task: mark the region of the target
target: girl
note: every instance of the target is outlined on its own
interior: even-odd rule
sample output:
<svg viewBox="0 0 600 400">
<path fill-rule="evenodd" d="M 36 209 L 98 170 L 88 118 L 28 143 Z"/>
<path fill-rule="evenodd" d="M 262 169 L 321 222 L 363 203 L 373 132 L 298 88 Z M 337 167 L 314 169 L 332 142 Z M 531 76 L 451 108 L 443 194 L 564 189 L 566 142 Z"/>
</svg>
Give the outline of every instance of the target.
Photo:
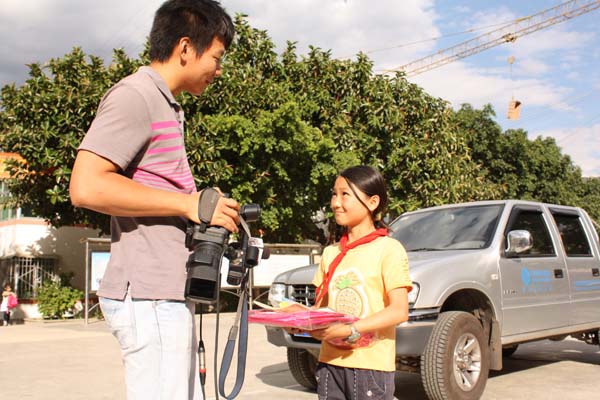
<svg viewBox="0 0 600 400">
<path fill-rule="evenodd" d="M 13 290 L 9 284 L 6 284 L 3 289 L 2 296 L 2 300 L 0 304 L 0 313 L 2 316 L 2 323 L 5 327 L 9 324 L 10 320 L 10 315 L 12 306 L 9 302 L 9 298 L 12 296 L 16 297 L 15 293 L 11 291 Z"/>
<path fill-rule="evenodd" d="M 365 399 L 394 399 L 395 349 L 395 326 L 408 319 L 408 303 L 407 294 L 412 288 L 406 253 L 400 242 L 387 236 L 387 229 L 382 220 L 388 200 L 384 178 L 374 169 L 368 166 L 355 166 L 342 171 L 335 181 L 330 204 L 337 222 L 344 230 L 340 243 L 329 246 L 324 250 L 320 264 L 313 281 L 317 289 L 316 307 L 325 307 L 361 318 L 352 324 L 336 324 L 323 329 L 310 332 L 312 336 L 322 341 L 316 374 L 319 400 L 348 399 L 356 400 Z M 370 346 L 358 346 L 359 338 L 367 333 L 376 337 Z M 331 344 L 343 340 L 343 346 Z"/>
</svg>

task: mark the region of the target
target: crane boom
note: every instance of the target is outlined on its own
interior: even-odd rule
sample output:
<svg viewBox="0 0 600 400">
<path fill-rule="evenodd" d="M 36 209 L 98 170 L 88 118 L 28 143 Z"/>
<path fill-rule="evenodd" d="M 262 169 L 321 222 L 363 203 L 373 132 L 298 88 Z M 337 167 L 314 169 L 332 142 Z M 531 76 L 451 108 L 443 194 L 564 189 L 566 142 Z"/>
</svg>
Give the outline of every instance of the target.
<svg viewBox="0 0 600 400">
<path fill-rule="evenodd" d="M 513 42 L 519 37 L 532 33 L 550 26 L 595 10 L 600 7 L 600 0 L 589 1 L 572 0 L 526 17 L 520 18 L 509 24 L 446 49 L 441 50 L 435 53 L 399 67 L 384 72 L 404 71 L 407 77 L 414 76 L 427 71 L 505 43 Z"/>
</svg>

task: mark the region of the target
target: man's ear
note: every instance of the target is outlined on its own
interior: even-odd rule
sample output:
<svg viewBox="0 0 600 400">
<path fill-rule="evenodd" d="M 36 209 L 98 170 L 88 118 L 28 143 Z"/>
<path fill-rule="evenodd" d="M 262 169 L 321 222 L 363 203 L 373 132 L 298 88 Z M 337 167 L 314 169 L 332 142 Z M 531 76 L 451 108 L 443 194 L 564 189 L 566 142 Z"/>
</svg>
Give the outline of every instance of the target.
<svg viewBox="0 0 600 400">
<path fill-rule="evenodd" d="M 193 49 L 191 45 L 190 39 L 187 37 L 182 37 L 179 41 L 175 49 L 175 52 L 182 62 L 184 62 L 189 59 L 193 52 Z"/>
</svg>

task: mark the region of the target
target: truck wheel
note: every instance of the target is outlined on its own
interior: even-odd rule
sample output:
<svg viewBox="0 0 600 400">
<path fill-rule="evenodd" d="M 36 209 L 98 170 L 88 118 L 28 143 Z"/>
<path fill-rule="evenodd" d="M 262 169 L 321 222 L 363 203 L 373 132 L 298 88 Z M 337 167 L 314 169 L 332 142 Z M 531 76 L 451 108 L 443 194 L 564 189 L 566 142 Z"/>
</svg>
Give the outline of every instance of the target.
<svg viewBox="0 0 600 400">
<path fill-rule="evenodd" d="M 311 353 L 304 349 L 287 347 L 287 353 L 288 365 L 295 380 L 302 386 L 312 390 L 316 390 L 317 384 L 315 373 L 317 364 L 317 360 Z"/>
<path fill-rule="evenodd" d="M 421 379 L 428 398 L 432 400 L 472 400 L 479 399 L 486 385 L 489 369 L 488 345 L 485 339 L 481 323 L 471 313 L 456 311 L 441 313 L 434 327 L 425 350 L 421 358 Z"/>
</svg>

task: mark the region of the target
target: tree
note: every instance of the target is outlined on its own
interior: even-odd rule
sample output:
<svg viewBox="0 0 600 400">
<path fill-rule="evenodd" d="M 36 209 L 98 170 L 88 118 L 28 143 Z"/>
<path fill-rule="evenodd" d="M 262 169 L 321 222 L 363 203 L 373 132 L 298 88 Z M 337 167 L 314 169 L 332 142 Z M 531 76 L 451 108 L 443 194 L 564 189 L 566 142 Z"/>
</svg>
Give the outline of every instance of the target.
<svg viewBox="0 0 600 400">
<path fill-rule="evenodd" d="M 306 164 L 295 162 L 288 163 L 285 168 L 279 168 L 277 156 L 268 163 L 252 166 L 259 176 L 269 176 L 268 185 L 294 191 L 285 203 L 293 206 L 286 215 L 294 215 L 287 232 L 295 235 L 290 237 L 279 236 L 279 240 L 298 239 L 307 233 L 310 213 L 328 204 L 328 195 L 334 176 L 341 168 L 358 163 L 367 163 L 379 167 L 390 183 L 392 216 L 410 209 L 452 201 L 463 201 L 489 197 L 496 189 L 484 181 L 476 165 L 471 161 L 465 141 L 449 124 L 450 111 L 447 102 L 430 97 L 418 86 L 408 83 L 401 74 L 391 77 L 372 75 L 372 64 L 365 55 L 359 54 L 356 61 L 332 60 L 329 52 L 312 47 L 305 57 L 298 57 L 292 42 L 278 59 L 273 50 L 273 44 L 264 31 L 252 29 L 241 17 L 236 20 L 238 39 L 224 66 L 225 76 L 207 91 L 206 100 L 199 102 L 198 115 L 243 116 L 247 122 L 256 120 L 265 112 L 275 112 L 284 105 L 295 108 L 298 120 L 306 126 L 315 128 L 325 141 L 308 169 Z M 255 178 L 240 171 L 250 166 L 233 157 L 225 163 L 232 166 L 232 175 L 241 176 L 247 182 L 253 182 Z M 296 184 L 289 186 L 292 175 L 304 180 L 309 185 L 296 193 Z M 232 131 L 219 137 L 236 137 Z M 269 204 L 269 195 L 258 202 Z M 300 141 L 293 148 L 300 149 L 305 142 Z M 267 129 L 260 133 L 267 135 L 275 131 Z M 271 139 L 254 137 L 257 142 Z M 283 181 L 281 185 L 276 184 L 280 177 Z M 206 117 L 207 122 L 215 117 Z M 287 147 L 280 141 L 281 148 Z"/>
<path fill-rule="evenodd" d="M 463 133 L 472 152 L 473 160 L 482 166 L 487 179 L 501 187 L 500 197 L 533 200 L 551 203 L 571 205 L 579 204 L 583 188 L 581 170 L 575 166 L 569 156 L 563 154 L 553 138 L 537 138 L 529 141 L 527 132 L 521 129 L 502 131 L 501 127 L 493 120 L 494 112 L 491 106 L 487 105 L 481 110 L 475 110 L 469 105 L 463 105 L 453 118 L 458 130 Z"/>
<path fill-rule="evenodd" d="M 584 178 L 583 184 L 583 188 L 579 199 L 575 204 L 579 206 L 585 208 L 588 213 L 593 220 L 600 224 L 600 178 Z M 596 226 L 596 230 L 600 232 L 599 226 Z"/>
<path fill-rule="evenodd" d="M 26 163 L 12 162 L 8 169 L 17 179 L 10 182 L 9 188 L 14 199 L 21 204 L 27 204 L 35 215 L 45 218 L 55 226 L 83 224 L 107 228 L 107 217 L 72 207 L 69 202 L 68 185 L 77 147 L 94 116 L 102 95 L 112 84 L 133 71 L 139 66 L 139 61 L 130 60 L 122 50 L 115 50 L 112 64 L 107 69 L 100 58 L 92 56 L 87 57 L 78 47 L 61 59 L 51 59 L 45 66 L 30 64 L 29 79 L 18 89 L 14 84 L 3 87 L 0 96 L 0 133 L 0 147 L 18 153 L 25 159 Z"/>
<path fill-rule="evenodd" d="M 241 15 L 236 20 L 237 37 L 223 64 L 223 75 L 199 99 L 185 94 L 178 99 L 186 111 L 186 141 L 192 170 L 199 187 L 216 184 L 242 203 L 255 202 L 263 206 L 261 226 L 266 232 L 265 240 L 272 242 L 294 242 L 318 236 L 319 232 L 310 217 L 318 210 L 328 209 L 330 189 L 338 170 L 362 162 L 378 167 L 390 183 L 390 216 L 421 207 L 447 203 L 500 197 L 501 182 L 492 181 L 472 158 L 468 138 L 445 101 L 431 96 L 399 74 L 392 76 L 373 75 L 371 61 L 362 53 L 354 60 L 333 60 L 330 52 L 312 47 L 306 56 L 297 56 L 294 43 L 290 43 L 280 56 L 275 53 L 273 43 L 265 31 L 253 29 Z M 21 88 L 10 85 L 3 88 L 0 98 L 0 147 L 20 153 L 28 162 L 24 168 L 12 166 L 19 179 L 11 181 L 10 189 L 18 202 L 29 204 L 36 214 L 58 226 L 80 223 L 107 228 L 105 216 L 71 207 L 68 197 L 68 184 L 76 149 L 92 120 L 101 97 L 109 87 L 147 61 L 147 50 L 137 59 L 130 59 L 123 51 L 116 50 L 112 64 L 106 67 L 101 60 L 75 48 L 71 53 L 44 66 L 32 64 L 29 78 Z"/>
</svg>

